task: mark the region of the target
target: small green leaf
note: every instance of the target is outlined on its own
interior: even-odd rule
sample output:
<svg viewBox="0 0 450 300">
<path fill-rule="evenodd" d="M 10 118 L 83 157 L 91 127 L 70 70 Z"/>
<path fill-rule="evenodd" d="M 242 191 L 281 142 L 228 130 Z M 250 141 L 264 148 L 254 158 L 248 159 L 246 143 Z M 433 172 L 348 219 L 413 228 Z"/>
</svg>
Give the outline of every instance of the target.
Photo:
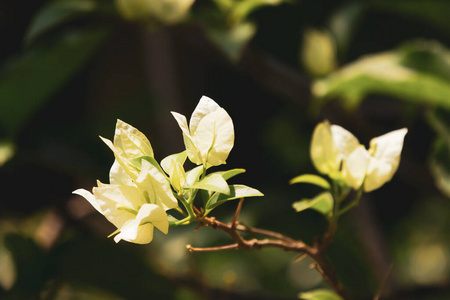
<svg viewBox="0 0 450 300">
<path fill-rule="evenodd" d="M 193 188 L 217 192 L 228 195 L 230 194 L 230 189 L 228 185 L 221 175 L 216 173 L 215 173 L 207 175 L 204 179 L 200 181 L 193 184 L 190 188 Z"/>
<path fill-rule="evenodd" d="M 265 196 L 261 192 L 253 188 L 244 185 L 240 185 L 236 184 L 237 185 L 229 185 L 230 191 L 229 195 L 225 195 L 220 193 L 216 193 L 211 197 L 206 206 L 207 213 L 213 209 L 227 201 L 248 197 L 252 197 Z"/>
<path fill-rule="evenodd" d="M 293 203 L 293 208 L 298 212 L 308 209 L 313 209 L 323 214 L 324 215 L 326 215 L 331 212 L 331 211 L 333 207 L 333 198 L 330 192 L 324 192 L 311 199 L 303 199 L 297 202 Z"/>
<path fill-rule="evenodd" d="M 246 170 L 244 169 L 234 169 L 230 170 L 221 172 L 214 172 L 219 174 L 226 180 L 227 180 L 233 177 L 242 173 L 246 172 Z"/>
<path fill-rule="evenodd" d="M 342 297 L 341 297 L 332 291 L 323 289 L 319 289 L 308 292 L 300 293 L 299 292 L 298 297 L 299 299 L 308 300 L 342 300 Z"/>
<path fill-rule="evenodd" d="M 322 177 L 317 175 L 311 174 L 305 174 L 296 177 L 290 180 L 289 184 L 302 183 L 307 183 L 315 185 L 325 189 L 328 190 L 331 188 L 329 182 Z"/>
</svg>

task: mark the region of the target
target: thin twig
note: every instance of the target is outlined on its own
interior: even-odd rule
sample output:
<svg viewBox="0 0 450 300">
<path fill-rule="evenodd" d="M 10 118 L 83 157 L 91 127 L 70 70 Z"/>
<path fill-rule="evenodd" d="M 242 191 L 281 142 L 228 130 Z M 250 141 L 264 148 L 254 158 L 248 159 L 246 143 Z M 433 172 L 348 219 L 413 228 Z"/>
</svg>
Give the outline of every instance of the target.
<svg viewBox="0 0 450 300">
<path fill-rule="evenodd" d="M 233 244 L 223 246 L 213 247 L 198 248 L 190 246 L 192 245 L 187 245 L 186 248 L 191 252 L 206 252 L 219 251 L 226 250 L 237 249 L 239 248 L 239 244 L 237 243 Z"/>
<path fill-rule="evenodd" d="M 237 223 L 237 219 L 239 215 L 242 208 L 243 203 L 244 199 L 245 198 L 240 198 L 240 200 L 239 202 L 236 210 L 232 220 L 231 227 L 234 230 L 236 230 Z"/>
<path fill-rule="evenodd" d="M 373 299 L 374 300 L 378 300 L 381 296 L 385 287 L 386 287 L 388 280 L 392 272 L 393 268 L 393 263 L 391 263 L 388 269 L 385 274 L 383 279 L 378 290 Z"/>
</svg>

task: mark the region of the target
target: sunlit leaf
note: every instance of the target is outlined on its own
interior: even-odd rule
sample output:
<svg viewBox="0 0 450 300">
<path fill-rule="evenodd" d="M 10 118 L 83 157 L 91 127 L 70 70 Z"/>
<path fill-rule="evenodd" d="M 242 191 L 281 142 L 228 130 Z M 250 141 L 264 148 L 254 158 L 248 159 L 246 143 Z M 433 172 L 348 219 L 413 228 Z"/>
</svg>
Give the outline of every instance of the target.
<svg viewBox="0 0 450 300">
<path fill-rule="evenodd" d="M 237 175 L 241 174 L 245 172 L 245 169 L 234 169 L 230 170 L 221 172 L 215 172 L 221 175 L 225 180 L 227 180 Z"/>
<path fill-rule="evenodd" d="M 332 211 L 333 207 L 333 198 L 330 192 L 324 192 L 311 199 L 303 199 L 294 203 L 293 204 L 293 208 L 298 212 L 300 212 L 307 209 L 312 209 L 317 211 L 324 215 L 326 215 Z"/>
<path fill-rule="evenodd" d="M 308 292 L 301 293 L 298 295 L 299 299 L 308 300 L 342 300 L 342 297 L 341 297 L 332 291 L 323 289 L 317 289 L 319 290 L 315 290 Z"/>
<path fill-rule="evenodd" d="M 340 98 L 347 109 L 355 109 L 368 94 L 381 94 L 396 97 L 403 100 L 431 106 L 437 106 L 450 110 L 450 102 L 448 96 L 450 92 L 450 54 L 449 50 L 436 43 L 418 41 L 392 51 L 366 56 L 332 73 L 322 80 L 315 81 L 312 89 L 313 94 L 320 99 Z"/>
<path fill-rule="evenodd" d="M 322 177 L 317 175 L 311 174 L 305 174 L 296 177 L 290 180 L 289 184 L 302 183 L 307 183 L 315 185 L 328 190 L 331 188 L 329 182 Z"/>
<path fill-rule="evenodd" d="M 213 173 L 208 175 L 200 181 L 195 183 L 190 187 L 193 188 L 200 189 L 217 192 L 229 195 L 230 193 L 230 189 L 228 185 L 221 175 L 216 173 Z"/>
<path fill-rule="evenodd" d="M 39 38 L 42 34 L 66 22 L 71 21 L 89 13 L 95 11 L 97 5 L 95 1 L 91 0 L 55 0 L 50 2 L 46 5 L 36 14 L 31 23 L 24 39 L 25 43 L 28 44 Z"/>
<path fill-rule="evenodd" d="M 230 185 L 230 191 L 229 195 L 219 194 L 221 193 L 215 193 L 208 202 L 206 206 L 207 212 L 226 202 L 232 200 L 248 197 L 253 197 L 264 196 L 261 192 L 253 188 L 243 185 L 239 185 Z"/>
</svg>

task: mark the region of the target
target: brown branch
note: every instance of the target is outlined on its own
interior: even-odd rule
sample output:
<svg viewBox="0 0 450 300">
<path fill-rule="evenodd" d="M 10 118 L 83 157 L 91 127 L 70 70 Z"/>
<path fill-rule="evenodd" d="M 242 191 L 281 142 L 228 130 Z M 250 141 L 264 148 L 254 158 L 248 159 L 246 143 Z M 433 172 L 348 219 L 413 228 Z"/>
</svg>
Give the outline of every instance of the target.
<svg viewBox="0 0 450 300">
<path fill-rule="evenodd" d="M 204 248 L 195 248 L 188 244 L 188 251 L 193 252 L 218 251 L 236 249 L 261 249 L 267 247 L 273 247 L 308 255 L 315 261 L 317 265 L 316 269 L 325 281 L 340 295 L 346 300 L 350 299 L 344 290 L 337 277 L 335 271 L 327 261 L 323 255 L 322 243 L 316 243 L 312 247 L 301 241 L 297 241 L 290 238 L 279 233 L 261 229 L 249 227 L 241 224 L 237 225 L 237 216 L 241 208 L 238 205 L 238 210 L 233 219 L 232 223 L 224 223 L 215 219 L 214 217 L 205 217 L 197 221 L 204 226 L 210 227 L 216 230 L 221 230 L 227 233 L 234 239 L 236 243 L 224 246 Z M 272 239 L 257 239 L 245 240 L 237 231 L 260 234 L 271 238 Z M 324 242 L 328 243 L 328 239 Z"/>
</svg>

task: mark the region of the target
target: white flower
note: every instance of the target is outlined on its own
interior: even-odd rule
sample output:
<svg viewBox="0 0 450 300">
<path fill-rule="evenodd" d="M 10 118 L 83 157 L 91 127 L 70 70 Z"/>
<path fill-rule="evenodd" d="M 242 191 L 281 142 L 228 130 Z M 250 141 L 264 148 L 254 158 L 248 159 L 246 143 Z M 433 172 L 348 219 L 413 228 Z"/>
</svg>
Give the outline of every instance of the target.
<svg viewBox="0 0 450 300">
<path fill-rule="evenodd" d="M 177 201 L 174 197 L 169 184 L 165 177 L 151 164 L 147 160 L 142 160 L 141 172 L 135 181 L 131 180 L 128 174 L 123 171 L 116 161 L 110 171 L 110 180 L 112 184 L 103 184 L 98 181 L 98 187 L 93 188 L 93 193 L 83 189 L 79 189 L 73 192 L 84 197 L 96 210 L 102 214 L 113 224 L 117 227 L 119 232 L 114 239 L 117 242 L 123 239 L 130 242 L 141 244 L 150 243 L 153 238 L 153 228 L 155 227 L 164 233 L 168 233 L 168 217 L 165 211 L 177 207 Z"/>
<path fill-rule="evenodd" d="M 337 179 L 342 177 L 341 173 L 340 173 L 342 161 L 351 153 L 360 146 L 359 141 L 348 131 L 337 125 L 332 125 L 327 121 L 322 122 L 317 125 L 313 133 L 310 150 L 310 154 L 314 165 L 319 172 L 328 175 L 333 178 Z"/>
<path fill-rule="evenodd" d="M 364 182 L 364 191 L 369 192 L 379 188 L 387 182 L 391 180 L 399 165 L 404 138 L 407 132 L 406 128 L 396 130 L 371 140 L 369 151 L 362 146 L 358 147 L 355 151 L 348 156 L 343 166 L 343 172 L 346 182 L 351 186 L 356 189 Z"/>
<path fill-rule="evenodd" d="M 337 125 L 331 125 L 326 121 L 317 125 L 313 135 L 311 146 L 311 157 L 314 165 L 319 172 L 329 175 L 331 178 L 344 180 L 347 185 L 358 190 L 364 182 L 364 191 L 369 192 L 380 187 L 385 183 L 391 180 L 398 167 L 404 139 L 407 132 L 406 128 L 400 129 L 370 140 L 370 149 L 368 150 L 349 132 L 343 128 Z"/>
<path fill-rule="evenodd" d="M 226 111 L 210 98 L 203 96 L 194 111 L 191 117 L 189 126 L 188 128 L 186 117 L 176 112 L 172 112 L 182 131 L 185 145 L 188 157 L 192 162 L 198 165 L 202 164 L 205 166 L 209 165 L 214 166 L 224 164 L 234 144 L 234 129 L 232 120 Z"/>
</svg>

